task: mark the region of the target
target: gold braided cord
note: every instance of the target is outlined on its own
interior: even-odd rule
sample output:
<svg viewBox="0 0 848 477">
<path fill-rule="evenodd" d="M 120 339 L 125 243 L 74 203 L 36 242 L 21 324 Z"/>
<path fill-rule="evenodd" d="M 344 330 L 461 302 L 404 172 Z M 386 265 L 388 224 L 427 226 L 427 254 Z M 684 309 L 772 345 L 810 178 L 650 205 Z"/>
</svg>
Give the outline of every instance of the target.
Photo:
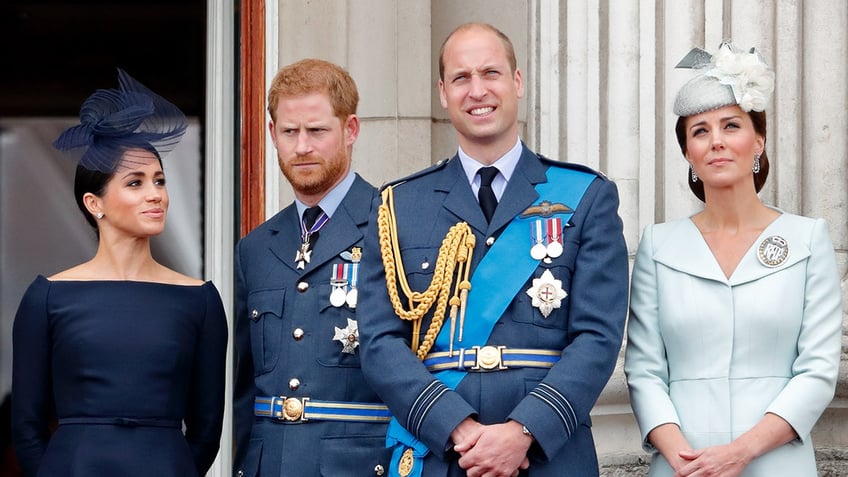
<svg viewBox="0 0 848 477">
<path fill-rule="evenodd" d="M 393 189 L 390 185 L 382 193 L 382 203 L 378 210 L 377 220 L 380 248 L 386 276 L 387 291 L 394 310 L 399 318 L 413 322 L 413 333 L 411 347 L 419 358 L 423 359 L 432 347 L 443 325 L 449 299 L 452 305 L 459 301 L 455 293 L 454 300 L 450 300 L 451 286 L 455 276 L 467 278 L 470 259 L 474 244 L 474 237 L 469 226 L 464 222 L 458 223 L 450 228 L 442 242 L 434 268 L 433 278 L 425 291 L 417 292 L 411 289 L 407 280 L 401 256 L 398 238 L 396 217 L 394 208 Z M 435 304 L 435 308 L 432 320 L 423 341 L 419 346 L 421 324 L 424 317 Z M 398 285 L 408 303 L 406 308 L 401 300 Z M 451 317 L 456 317 L 456 312 L 452 309 Z M 458 286 L 457 290 L 465 287 Z"/>
</svg>

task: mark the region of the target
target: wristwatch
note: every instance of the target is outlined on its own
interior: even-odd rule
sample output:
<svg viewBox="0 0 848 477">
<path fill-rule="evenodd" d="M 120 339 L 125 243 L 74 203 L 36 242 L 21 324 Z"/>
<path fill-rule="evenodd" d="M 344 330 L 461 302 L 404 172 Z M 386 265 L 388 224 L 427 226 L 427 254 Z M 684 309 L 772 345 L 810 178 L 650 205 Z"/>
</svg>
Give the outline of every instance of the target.
<svg viewBox="0 0 848 477">
<path fill-rule="evenodd" d="M 532 439 L 535 440 L 532 434 L 526 426 L 522 425 L 522 433 L 527 436 L 528 436 Z"/>
</svg>

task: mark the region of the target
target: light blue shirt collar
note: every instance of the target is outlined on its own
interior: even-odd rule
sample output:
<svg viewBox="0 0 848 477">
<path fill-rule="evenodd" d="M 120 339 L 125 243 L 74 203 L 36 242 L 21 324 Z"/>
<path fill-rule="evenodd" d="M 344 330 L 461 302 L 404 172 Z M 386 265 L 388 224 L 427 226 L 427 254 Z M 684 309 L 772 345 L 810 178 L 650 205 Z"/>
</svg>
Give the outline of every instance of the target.
<svg viewBox="0 0 848 477">
<path fill-rule="evenodd" d="M 325 195 L 318 204 L 326 215 L 331 218 L 353 184 L 355 178 L 355 174 L 351 169 L 345 178 Z M 298 216 L 302 219 L 304 211 L 309 207 L 297 199 L 295 199 L 295 204 L 298 212 Z"/>
<path fill-rule="evenodd" d="M 517 138 L 516 144 L 507 152 L 491 165 L 498 168 L 499 173 L 493 181 L 492 188 L 498 200 L 502 197 L 504 190 L 514 171 L 520 158 L 522 151 L 521 138 Z M 487 166 L 467 155 L 460 146 L 458 150 L 458 156 L 468 181 L 471 185 L 473 191 L 476 196 L 480 186 L 480 178 L 477 172 L 480 168 Z"/>
</svg>

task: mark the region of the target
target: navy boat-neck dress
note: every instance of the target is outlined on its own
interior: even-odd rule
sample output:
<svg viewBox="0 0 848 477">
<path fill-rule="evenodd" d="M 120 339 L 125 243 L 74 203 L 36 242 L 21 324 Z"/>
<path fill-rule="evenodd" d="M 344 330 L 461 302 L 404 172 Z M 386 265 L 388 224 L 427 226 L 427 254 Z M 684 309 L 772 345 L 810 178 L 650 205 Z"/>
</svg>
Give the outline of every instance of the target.
<svg viewBox="0 0 848 477">
<path fill-rule="evenodd" d="M 220 295 L 211 281 L 199 286 L 127 281 L 50 281 L 40 275 L 26 290 L 15 319 L 13 335 L 13 437 L 18 458 L 27 476 L 129 476 L 202 476 L 212 464 L 219 448 L 224 406 L 225 364 L 227 325 Z"/>
</svg>

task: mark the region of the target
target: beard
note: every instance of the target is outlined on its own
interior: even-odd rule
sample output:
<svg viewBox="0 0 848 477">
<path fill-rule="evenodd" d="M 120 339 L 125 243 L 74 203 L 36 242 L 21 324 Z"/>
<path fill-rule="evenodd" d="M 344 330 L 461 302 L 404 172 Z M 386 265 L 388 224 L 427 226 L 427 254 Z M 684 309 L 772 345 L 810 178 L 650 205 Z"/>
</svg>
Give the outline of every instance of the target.
<svg viewBox="0 0 848 477">
<path fill-rule="evenodd" d="M 348 160 L 345 148 L 340 148 L 332 157 L 328 158 L 314 154 L 307 156 L 296 156 L 293 160 L 287 161 L 279 160 L 282 172 L 295 191 L 305 195 L 322 195 L 327 192 L 347 174 Z M 320 166 L 307 171 L 300 170 L 294 166 L 303 162 L 317 162 Z"/>
</svg>

